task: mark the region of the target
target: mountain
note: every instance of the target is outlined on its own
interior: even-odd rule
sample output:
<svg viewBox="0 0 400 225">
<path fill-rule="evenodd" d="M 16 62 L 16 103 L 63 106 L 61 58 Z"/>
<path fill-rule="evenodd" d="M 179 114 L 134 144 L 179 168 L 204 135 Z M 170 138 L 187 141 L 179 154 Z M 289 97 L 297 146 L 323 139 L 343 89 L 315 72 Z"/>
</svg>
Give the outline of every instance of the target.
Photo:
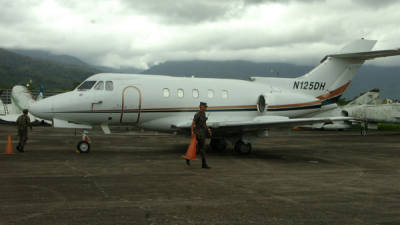
<svg viewBox="0 0 400 225">
<path fill-rule="evenodd" d="M 21 55 L 28 56 L 34 58 L 42 59 L 59 63 L 64 64 L 70 65 L 85 66 L 89 66 L 88 64 L 77 58 L 72 56 L 66 55 L 59 55 L 51 53 L 47 51 L 39 50 L 19 49 L 7 49 L 7 50 Z"/>
<path fill-rule="evenodd" d="M 136 67 L 125 67 L 115 68 L 103 66 L 93 65 L 91 66 L 93 67 L 99 70 L 99 71 L 111 73 L 119 73 L 136 74 L 141 73 L 143 70 L 135 68 Z"/>
<path fill-rule="evenodd" d="M 10 88 L 14 85 L 19 84 L 26 84 L 31 78 L 33 81 L 33 88 L 38 88 L 41 83 L 48 89 L 70 90 L 89 76 L 94 74 L 103 72 L 118 73 L 139 73 L 142 71 L 132 67 L 114 68 L 102 66 L 97 66 L 91 65 L 83 61 L 76 57 L 67 55 L 59 55 L 51 53 L 47 51 L 22 49 L 0 49 L 0 74 L 1 78 L 0 83 L 0 88 Z"/>
<path fill-rule="evenodd" d="M 383 67 L 368 65 L 363 65 L 359 71 L 356 75 L 352 82 L 343 95 L 348 99 L 360 96 L 360 94 L 378 87 L 380 90 L 380 97 L 385 98 L 397 99 L 398 101 L 400 98 L 400 67 Z"/>
<path fill-rule="evenodd" d="M 315 66 L 301 66 L 292 64 L 278 63 L 257 63 L 245 61 L 175 61 L 171 62 L 167 62 L 154 66 L 142 73 L 147 74 L 159 74 L 177 76 L 188 76 L 207 77 L 230 78 L 243 79 L 247 80 L 250 76 L 283 77 L 287 77 L 291 78 L 300 76 L 311 70 Z M 362 93 L 370 90 L 374 88 L 379 88 L 381 92 L 380 96 L 387 98 L 400 99 L 400 92 L 399 88 L 400 80 L 400 67 L 382 67 L 370 65 L 363 65 L 344 94 L 345 98 L 350 99 L 360 95 Z"/>
<path fill-rule="evenodd" d="M 247 61 L 243 61 L 237 60 L 239 61 L 173 61 L 167 62 L 154 66 L 147 70 L 142 72 L 145 74 L 157 74 L 181 76 L 188 76 L 209 77 L 226 78 L 247 79 L 251 76 L 264 76 L 285 77 L 295 77 L 305 73 L 311 69 L 311 66 L 300 66 L 291 64 L 279 63 L 256 63 Z M 286 76 L 281 75 L 286 74 Z"/>
<path fill-rule="evenodd" d="M 39 88 L 40 83 L 41 84 L 45 85 L 46 89 L 56 89 L 69 90 L 85 79 L 89 76 L 101 72 L 93 68 L 83 65 L 75 65 L 56 62 L 44 59 L 34 58 L 18 54 L 4 49 L 0 49 L 0 88 L 10 88 L 17 84 L 26 84 L 31 78 L 33 81 L 33 88 Z"/>
<path fill-rule="evenodd" d="M 63 55 L 65 54 L 60 55 L 54 54 L 50 52 L 41 50 L 21 49 L 6 49 L 9 51 L 26 56 L 28 56 L 34 58 L 42 59 L 58 63 L 70 65 L 84 66 L 88 67 L 92 67 L 102 72 L 117 73 L 138 73 L 142 72 L 142 70 L 132 67 L 127 67 L 115 68 L 103 66 L 89 64 L 76 57 L 68 55 Z"/>
</svg>

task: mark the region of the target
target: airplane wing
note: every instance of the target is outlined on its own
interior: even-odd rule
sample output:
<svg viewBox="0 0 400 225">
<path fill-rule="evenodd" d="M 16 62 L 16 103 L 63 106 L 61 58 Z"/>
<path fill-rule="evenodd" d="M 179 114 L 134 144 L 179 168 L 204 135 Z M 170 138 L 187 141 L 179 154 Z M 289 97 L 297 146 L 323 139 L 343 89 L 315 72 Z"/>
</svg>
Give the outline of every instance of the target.
<svg viewBox="0 0 400 225">
<path fill-rule="evenodd" d="M 0 116 L 0 120 L 7 122 L 15 123 L 18 118 L 21 115 L 19 114 L 8 114 L 6 115 L 2 115 Z"/>
<path fill-rule="evenodd" d="M 3 121 L 9 123 L 16 123 L 16 122 L 18 118 L 21 114 L 8 114 L 6 115 L 0 115 L 0 121 Z M 52 124 L 52 122 L 48 120 L 44 120 L 30 115 L 32 125 L 33 124 L 38 123 L 43 123 L 41 122 L 48 124 Z"/>
<path fill-rule="evenodd" d="M 277 116 L 260 116 L 252 120 L 234 121 L 213 121 L 207 122 L 207 125 L 215 130 L 225 133 L 236 132 L 239 130 L 242 131 L 252 131 L 263 130 L 268 128 L 279 127 L 288 127 L 288 128 L 306 124 L 321 123 L 327 123 L 335 121 L 341 121 L 350 120 L 354 118 L 348 117 L 332 117 L 310 118 L 297 118 L 291 119 L 287 117 Z M 174 126 L 179 129 L 188 129 L 191 127 L 192 121 L 181 123 Z"/>
<path fill-rule="evenodd" d="M 92 129 L 92 126 L 87 124 L 79 124 L 68 121 L 55 118 L 54 118 L 52 123 L 54 128 L 67 128 L 84 129 Z"/>
</svg>

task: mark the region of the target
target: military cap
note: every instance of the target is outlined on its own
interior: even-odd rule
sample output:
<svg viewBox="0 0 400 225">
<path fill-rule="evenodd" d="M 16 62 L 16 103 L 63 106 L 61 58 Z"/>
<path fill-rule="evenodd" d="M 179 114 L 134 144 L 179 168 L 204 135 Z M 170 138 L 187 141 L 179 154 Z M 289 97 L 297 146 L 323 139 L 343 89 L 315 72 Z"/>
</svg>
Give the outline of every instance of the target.
<svg viewBox="0 0 400 225">
<path fill-rule="evenodd" d="M 202 106 L 209 107 L 206 105 L 208 104 L 204 102 L 200 102 L 200 106 Z"/>
</svg>

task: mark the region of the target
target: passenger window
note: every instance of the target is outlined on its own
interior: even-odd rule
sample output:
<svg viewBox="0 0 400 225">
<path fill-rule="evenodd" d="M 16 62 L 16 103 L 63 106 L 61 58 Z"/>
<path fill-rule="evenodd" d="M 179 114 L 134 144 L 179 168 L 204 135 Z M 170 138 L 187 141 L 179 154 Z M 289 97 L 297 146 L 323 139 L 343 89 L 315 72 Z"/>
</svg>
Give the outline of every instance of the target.
<svg viewBox="0 0 400 225">
<path fill-rule="evenodd" d="M 105 89 L 108 91 L 112 91 L 113 89 L 113 82 L 111 81 L 106 81 Z"/>
<path fill-rule="evenodd" d="M 214 96 L 214 91 L 210 89 L 208 91 L 208 98 L 213 98 Z"/>
<path fill-rule="evenodd" d="M 193 89 L 192 92 L 193 98 L 198 98 L 199 96 L 199 90 L 197 89 Z"/>
<path fill-rule="evenodd" d="M 222 90 L 222 97 L 223 99 L 227 99 L 228 97 L 228 91 L 226 90 Z"/>
<path fill-rule="evenodd" d="M 170 96 L 170 92 L 168 88 L 164 88 L 163 91 L 163 96 L 165 97 L 169 97 Z"/>
<path fill-rule="evenodd" d="M 184 90 L 182 89 L 178 89 L 177 92 L 177 94 L 179 98 L 183 98 L 184 96 Z"/>
<path fill-rule="evenodd" d="M 102 81 L 101 81 L 97 82 L 98 83 L 94 86 L 94 90 L 99 90 L 97 91 L 101 90 L 104 90 L 104 82 Z"/>
<path fill-rule="evenodd" d="M 86 81 L 82 83 L 77 89 L 79 91 L 89 90 L 93 87 L 96 82 L 97 81 Z"/>
</svg>

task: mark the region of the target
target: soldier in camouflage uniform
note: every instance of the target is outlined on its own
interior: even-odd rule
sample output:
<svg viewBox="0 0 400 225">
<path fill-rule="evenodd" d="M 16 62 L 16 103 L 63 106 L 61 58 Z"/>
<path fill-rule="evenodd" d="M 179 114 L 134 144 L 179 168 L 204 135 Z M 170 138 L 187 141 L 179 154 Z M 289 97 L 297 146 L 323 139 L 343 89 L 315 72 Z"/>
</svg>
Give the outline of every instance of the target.
<svg viewBox="0 0 400 225">
<path fill-rule="evenodd" d="M 203 102 L 200 102 L 200 111 L 195 114 L 194 118 L 192 123 L 191 130 L 192 135 L 196 133 L 197 145 L 197 151 L 200 152 L 202 159 L 202 168 L 206 168 L 207 169 L 212 168 L 207 165 L 206 159 L 205 146 L 205 140 L 209 134 L 210 137 L 212 134 L 211 130 L 207 127 L 206 123 L 207 119 L 205 112 L 207 108 L 207 104 Z M 187 165 L 190 165 L 190 161 L 188 160 L 186 161 Z"/>
<path fill-rule="evenodd" d="M 26 109 L 23 110 L 23 115 L 19 116 L 16 122 L 17 124 L 18 129 L 19 143 L 17 147 L 17 150 L 21 152 L 24 152 L 24 147 L 28 138 L 28 127 L 30 127 L 32 131 L 32 126 L 30 122 L 30 119 L 28 115 L 28 110 Z"/>
</svg>

